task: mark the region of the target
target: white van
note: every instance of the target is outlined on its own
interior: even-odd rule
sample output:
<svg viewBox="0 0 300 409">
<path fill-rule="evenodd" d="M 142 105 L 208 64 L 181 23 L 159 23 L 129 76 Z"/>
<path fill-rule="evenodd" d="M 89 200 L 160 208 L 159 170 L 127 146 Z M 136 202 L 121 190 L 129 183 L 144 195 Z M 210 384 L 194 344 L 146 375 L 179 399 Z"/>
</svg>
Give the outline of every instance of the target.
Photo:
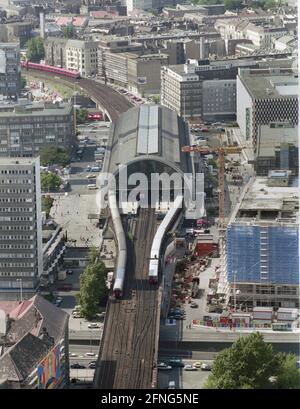
<svg viewBox="0 0 300 409">
<path fill-rule="evenodd" d="M 175 382 L 176 381 L 169 381 L 168 388 L 169 389 L 176 389 Z"/>
</svg>

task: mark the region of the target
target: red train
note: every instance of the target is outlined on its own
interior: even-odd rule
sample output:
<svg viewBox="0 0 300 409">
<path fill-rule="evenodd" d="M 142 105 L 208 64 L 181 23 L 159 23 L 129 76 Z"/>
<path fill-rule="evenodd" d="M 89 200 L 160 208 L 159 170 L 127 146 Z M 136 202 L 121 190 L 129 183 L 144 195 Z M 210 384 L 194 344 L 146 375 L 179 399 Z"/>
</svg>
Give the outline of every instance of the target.
<svg viewBox="0 0 300 409">
<path fill-rule="evenodd" d="M 31 69 L 48 72 L 50 73 L 57 74 L 76 79 L 80 78 L 80 74 L 79 72 L 66 69 L 47 65 L 43 64 L 34 63 L 27 61 L 21 61 L 21 66 L 26 69 Z"/>
</svg>

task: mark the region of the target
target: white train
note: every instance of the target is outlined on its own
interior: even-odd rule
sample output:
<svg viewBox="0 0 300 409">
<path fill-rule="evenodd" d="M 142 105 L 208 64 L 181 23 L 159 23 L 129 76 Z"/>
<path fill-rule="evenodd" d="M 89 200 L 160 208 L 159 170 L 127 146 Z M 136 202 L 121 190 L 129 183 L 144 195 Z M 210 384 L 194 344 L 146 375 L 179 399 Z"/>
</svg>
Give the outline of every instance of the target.
<svg viewBox="0 0 300 409">
<path fill-rule="evenodd" d="M 159 264 L 159 260 L 161 245 L 166 233 L 168 232 L 178 214 L 182 208 L 183 196 L 177 196 L 173 204 L 173 205 L 165 216 L 156 233 L 153 242 L 151 249 L 150 257 L 149 270 L 149 282 L 154 284 L 158 282 Z"/>
<path fill-rule="evenodd" d="M 113 288 L 113 294 L 115 298 L 119 298 L 123 295 L 123 290 L 125 275 L 127 256 L 126 239 L 117 203 L 115 192 L 109 190 L 108 195 L 109 206 L 111 212 L 114 229 L 117 238 L 118 248 L 118 257 Z"/>
</svg>

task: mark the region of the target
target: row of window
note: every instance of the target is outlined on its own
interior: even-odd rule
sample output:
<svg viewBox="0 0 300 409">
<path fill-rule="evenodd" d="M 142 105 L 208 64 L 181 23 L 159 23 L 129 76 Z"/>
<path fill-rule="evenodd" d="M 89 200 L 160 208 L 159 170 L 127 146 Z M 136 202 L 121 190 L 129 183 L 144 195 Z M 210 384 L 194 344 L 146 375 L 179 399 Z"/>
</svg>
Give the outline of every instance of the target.
<svg viewBox="0 0 300 409">
<path fill-rule="evenodd" d="M 0 183 L 3 184 L 32 184 L 32 180 L 28 179 L 0 179 Z"/>
<path fill-rule="evenodd" d="M 23 226 L 25 225 L 17 226 L 1 226 L 0 224 L 0 231 L 28 231 L 33 230 L 33 226 Z"/>
<path fill-rule="evenodd" d="M 0 172 L 1 174 L 18 175 L 16 174 L 22 175 L 20 174 L 25 175 L 30 174 L 33 172 L 30 170 L 1 170 Z"/>
<path fill-rule="evenodd" d="M 19 189 L 3 188 L 1 190 L 0 188 L 0 193 L 4 194 L 7 193 L 18 193 L 16 194 L 23 193 L 32 193 L 32 189 L 24 189 L 26 188 Z"/>
<path fill-rule="evenodd" d="M 35 265 L 35 263 L 23 262 L 18 262 L 20 263 L 14 262 L 3 262 L 5 263 L 0 262 L 0 267 L 30 267 L 34 267 Z"/>
<path fill-rule="evenodd" d="M 31 212 L 34 210 L 31 208 L 1 208 L 0 206 L 0 212 L 6 213 L 9 212 Z"/>
<path fill-rule="evenodd" d="M 0 221 L 33 221 L 33 218 L 28 216 L 2 216 L 1 218 L 0 216 Z"/>
<path fill-rule="evenodd" d="M 12 241 L 20 240 L 18 241 L 27 240 L 33 240 L 34 238 L 34 236 L 26 235 L 0 235 L 0 240 L 14 240 Z M 0 229 L 1 231 L 1 227 Z"/>
<path fill-rule="evenodd" d="M 32 203 L 33 200 L 30 198 L 0 198 L 0 204 L 1 202 L 4 203 Z"/>
<path fill-rule="evenodd" d="M 34 258 L 34 254 L 28 253 L 4 253 L 0 252 L 0 259 L 4 259 L 8 258 L 15 259 L 19 259 Z"/>
<path fill-rule="evenodd" d="M 34 248 L 33 244 L 0 244 L 0 249 L 32 249 Z"/>
</svg>

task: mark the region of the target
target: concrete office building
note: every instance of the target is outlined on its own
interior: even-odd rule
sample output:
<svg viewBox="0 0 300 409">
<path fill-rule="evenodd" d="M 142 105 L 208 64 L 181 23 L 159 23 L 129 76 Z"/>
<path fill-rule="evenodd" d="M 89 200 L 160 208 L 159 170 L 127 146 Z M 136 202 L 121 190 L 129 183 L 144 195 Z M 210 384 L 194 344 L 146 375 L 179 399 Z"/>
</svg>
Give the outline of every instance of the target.
<svg viewBox="0 0 300 409">
<path fill-rule="evenodd" d="M 235 78 L 237 71 L 237 67 L 233 67 L 228 64 L 218 65 L 208 64 L 202 65 L 192 62 L 188 64 L 163 67 L 161 71 L 161 104 L 175 110 L 178 114 L 186 119 L 206 118 L 208 120 L 215 120 L 219 119 L 226 120 L 230 120 L 235 118 L 236 110 L 236 91 Z"/>
<path fill-rule="evenodd" d="M 240 201 L 237 205 L 229 221 L 226 234 L 226 258 L 225 262 L 226 276 L 231 290 L 228 294 L 233 304 L 233 288 L 235 287 L 237 304 L 250 307 L 261 306 L 267 306 L 295 308 L 299 308 L 299 197 L 298 182 L 294 183 L 289 176 L 289 171 L 270 171 L 268 177 L 254 179 L 243 193 Z"/>
<path fill-rule="evenodd" d="M 162 67 L 161 72 L 161 104 L 173 110 L 184 119 L 193 118 L 200 118 L 202 115 L 202 90 L 201 83 L 197 74 L 196 74 L 193 66 L 189 64 L 179 65 L 166 67 Z"/>
<path fill-rule="evenodd" d="M 40 181 L 40 169 L 39 158 L 30 159 L 20 158 L 16 159 L 8 158 L 0 158 L 0 234 L 0 299 L 5 300 L 18 300 L 21 296 L 26 299 L 33 296 L 38 286 L 40 277 L 43 271 L 42 242 L 41 200 Z"/>
<path fill-rule="evenodd" d="M 258 130 L 258 141 L 257 154 L 255 160 L 254 166 L 257 176 L 267 176 L 269 171 L 272 170 L 279 169 L 290 170 L 293 175 L 298 175 L 299 166 L 298 161 L 298 126 L 293 125 L 289 122 L 272 122 L 267 125 L 259 125 Z"/>
<path fill-rule="evenodd" d="M 45 51 L 45 60 L 46 64 L 59 67 L 66 67 L 66 49 L 67 39 L 59 37 L 52 37 L 48 36 L 44 43 Z"/>
<path fill-rule="evenodd" d="M 162 66 L 168 65 L 168 55 L 164 54 L 150 54 L 138 56 L 134 54 L 132 55 L 127 54 L 128 62 L 128 89 L 142 96 L 154 94 L 160 94 L 161 86 L 160 74 Z"/>
<path fill-rule="evenodd" d="M 97 74 L 98 70 L 98 57 L 97 52 L 98 42 L 92 41 L 68 40 L 66 44 L 66 68 L 80 72 L 81 76 L 86 76 L 93 75 Z"/>
<path fill-rule="evenodd" d="M 18 103 L 2 103 L 0 106 L 0 156 L 4 157 L 8 156 L 15 157 L 33 157 L 37 155 L 40 149 L 48 145 L 54 145 L 70 149 L 74 143 L 75 133 L 74 129 L 73 106 L 69 103 L 52 104 L 44 103 L 30 103 L 26 100 Z"/>
<path fill-rule="evenodd" d="M 202 88 L 203 86 L 202 96 L 203 100 L 202 107 L 202 113 L 203 119 L 209 121 L 213 121 L 217 119 L 222 120 L 234 120 L 236 116 L 236 79 L 228 80 L 216 79 L 218 80 L 211 80 L 203 81 Z"/>
<path fill-rule="evenodd" d="M 15 99 L 19 96 L 21 87 L 21 79 L 20 56 L 20 49 L 19 44 L 15 43 L 0 43 L 0 94 L 9 98 L 13 98 Z"/>
<path fill-rule="evenodd" d="M 109 79 L 118 79 L 117 73 L 118 69 L 122 69 L 121 67 L 125 67 L 123 71 L 126 71 L 126 64 L 124 65 L 122 54 L 118 60 L 117 56 L 110 54 L 120 54 L 127 52 L 134 53 L 138 55 L 143 55 L 143 45 L 138 43 L 131 42 L 131 40 L 125 39 L 117 39 L 114 37 L 109 38 L 100 40 L 98 46 L 98 74 L 101 76 L 105 76 Z"/>
<path fill-rule="evenodd" d="M 252 141 L 255 151 L 257 151 L 259 125 L 267 125 L 271 122 L 289 122 L 293 125 L 298 125 L 298 77 L 290 68 L 270 68 L 268 69 L 239 69 L 237 80 L 237 121 L 243 135 L 248 141 Z"/>
</svg>

